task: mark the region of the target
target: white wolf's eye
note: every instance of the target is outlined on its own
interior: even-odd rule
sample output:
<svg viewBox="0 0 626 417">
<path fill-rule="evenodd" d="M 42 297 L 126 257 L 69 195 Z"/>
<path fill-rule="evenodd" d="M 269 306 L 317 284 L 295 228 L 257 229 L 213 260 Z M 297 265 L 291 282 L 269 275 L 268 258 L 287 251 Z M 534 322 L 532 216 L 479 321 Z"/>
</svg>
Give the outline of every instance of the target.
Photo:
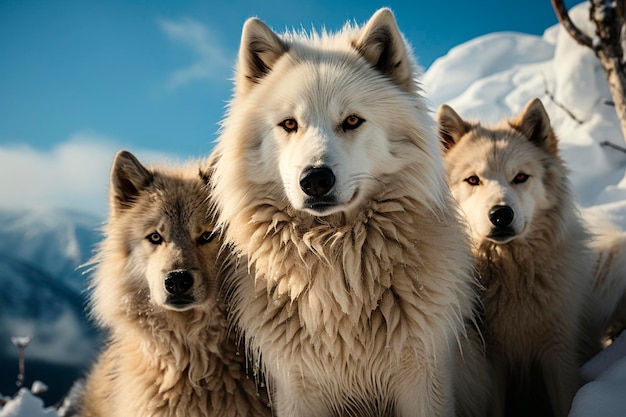
<svg viewBox="0 0 626 417">
<path fill-rule="evenodd" d="M 298 128 L 298 124 L 296 120 L 292 118 L 287 118 L 277 125 L 281 127 L 288 133 L 297 132 Z"/>
<path fill-rule="evenodd" d="M 470 185 L 473 186 L 477 186 L 481 184 L 480 180 L 478 176 L 473 175 L 463 180 L 466 182 Z"/>
<path fill-rule="evenodd" d="M 342 123 L 342 128 L 344 132 L 349 130 L 353 130 L 358 128 L 365 120 L 358 116 L 353 114 L 345 118 L 343 122 Z"/>
<path fill-rule="evenodd" d="M 152 232 L 154 233 L 149 234 L 146 238 L 149 242 L 155 245 L 159 245 L 163 242 L 163 238 L 162 237 L 159 233 L 155 232 Z"/>
<path fill-rule="evenodd" d="M 202 245 L 203 244 L 207 244 L 211 242 L 215 237 L 217 235 L 213 232 L 206 231 L 197 239 L 197 243 Z"/>
<path fill-rule="evenodd" d="M 525 182 L 529 179 L 530 175 L 521 172 L 517 174 L 513 180 L 513 183 L 516 184 L 520 184 Z"/>
</svg>

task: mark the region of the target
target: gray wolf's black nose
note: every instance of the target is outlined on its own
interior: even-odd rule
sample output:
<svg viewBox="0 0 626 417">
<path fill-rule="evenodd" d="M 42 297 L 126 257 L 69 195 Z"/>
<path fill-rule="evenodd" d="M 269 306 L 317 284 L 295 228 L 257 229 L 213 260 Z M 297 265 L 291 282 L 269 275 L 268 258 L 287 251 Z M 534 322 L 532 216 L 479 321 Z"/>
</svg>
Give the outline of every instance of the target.
<svg viewBox="0 0 626 417">
<path fill-rule="evenodd" d="M 172 295 L 183 295 L 192 288 L 193 284 L 193 277 L 189 271 L 185 270 L 176 270 L 167 273 L 165 278 L 164 285 L 167 292 Z"/>
<path fill-rule="evenodd" d="M 305 194 L 312 197 L 319 197 L 328 194 L 333 187 L 335 182 L 335 176 L 332 170 L 326 166 L 319 167 L 307 167 L 302 173 L 300 177 L 300 187 Z"/>
<path fill-rule="evenodd" d="M 512 222 L 514 218 L 514 212 L 509 206 L 505 206 L 497 205 L 498 206 L 493 206 L 489 213 L 489 219 L 494 226 L 500 227 L 504 227 L 509 226 Z"/>
</svg>

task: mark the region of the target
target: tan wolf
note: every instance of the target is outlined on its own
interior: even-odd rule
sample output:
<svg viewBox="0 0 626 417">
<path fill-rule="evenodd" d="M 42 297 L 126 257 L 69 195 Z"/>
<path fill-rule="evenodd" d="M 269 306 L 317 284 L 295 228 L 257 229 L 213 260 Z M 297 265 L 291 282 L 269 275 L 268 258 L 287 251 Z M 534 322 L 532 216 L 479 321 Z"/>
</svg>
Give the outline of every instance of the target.
<svg viewBox="0 0 626 417">
<path fill-rule="evenodd" d="M 228 282 L 236 319 L 245 332 L 252 354 L 261 355 L 271 378 L 274 410 L 278 417 L 373 416 L 453 416 L 452 364 L 465 317 L 470 314 L 473 297 L 470 245 L 465 226 L 447 186 L 437 135 L 415 77 L 420 75 L 390 9 L 381 9 L 362 27 L 347 25 L 339 32 L 277 34 L 256 18 L 244 24 L 235 80 L 235 89 L 215 152 L 215 173 L 212 179 L 213 197 L 219 212 L 218 225 L 224 228 L 227 243 L 233 245 L 253 276 L 233 275 Z"/>
<path fill-rule="evenodd" d="M 579 367 L 589 354 L 600 339 L 590 326 L 594 255 L 590 247 L 590 235 L 582 221 L 573 200 L 567 170 L 559 154 L 558 145 L 547 114 L 540 100 L 534 99 L 529 102 L 518 117 L 492 126 L 464 120 L 449 106 L 441 105 L 437 115 L 450 187 L 466 216 L 470 227 L 478 276 L 483 287 L 482 296 L 484 311 L 482 334 L 486 344 L 486 362 L 474 354 L 465 364 L 465 379 L 460 390 L 460 415 L 540 415 L 567 416 L 574 396 L 581 382 Z M 477 374 L 482 383 L 476 385 Z"/>
<path fill-rule="evenodd" d="M 218 299 L 221 240 L 207 211 L 208 177 L 198 164 L 192 163 L 181 168 L 159 166 L 146 168 L 130 152 L 122 151 L 116 155 L 111 172 L 110 215 L 103 240 L 94 259 L 93 290 L 91 305 L 93 316 L 109 333 L 107 346 L 88 377 L 85 390 L 83 417 L 136 416 L 166 417 L 187 416 L 207 417 L 244 416 L 271 416 L 266 390 L 257 391 L 254 380 L 246 378 L 245 354 L 238 354 L 235 337 L 226 321 L 223 302 Z"/>
</svg>

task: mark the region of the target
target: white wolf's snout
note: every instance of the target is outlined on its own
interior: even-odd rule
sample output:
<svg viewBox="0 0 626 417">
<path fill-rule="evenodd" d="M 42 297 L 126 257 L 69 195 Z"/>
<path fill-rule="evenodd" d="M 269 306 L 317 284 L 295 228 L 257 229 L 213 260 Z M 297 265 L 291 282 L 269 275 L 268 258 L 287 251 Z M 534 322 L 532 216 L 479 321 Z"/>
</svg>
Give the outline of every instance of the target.
<svg viewBox="0 0 626 417">
<path fill-rule="evenodd" d="M 309 211 L 314 214 L 320 215 L 332 211 L 340 202 L 337 198 L 335 191 L 336 176 L 333 170 L 327 165 L 323 165 L 318 167 L 308 166 L 302 170 L 299 179 L 299 185 L 300 189 L 305 195 L 303 203 L 304 209 Z"/>
<path fill-rule="evenodd" d="M 492 225 L 491 231 L 487 237 L 491 240 L 498 243 L 504 243 L 513 239 L 518 233 L 514 226 L 515 212 L 511 206 L 507 205 L 495 205 L 489 210 L 488 217 Z"/>
</svg>

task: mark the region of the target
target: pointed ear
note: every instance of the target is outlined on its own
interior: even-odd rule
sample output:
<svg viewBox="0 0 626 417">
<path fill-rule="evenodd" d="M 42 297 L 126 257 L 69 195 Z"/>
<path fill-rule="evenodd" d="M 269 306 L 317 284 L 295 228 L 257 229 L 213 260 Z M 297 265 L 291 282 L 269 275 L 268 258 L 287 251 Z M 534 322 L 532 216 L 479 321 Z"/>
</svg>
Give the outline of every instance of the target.
<svg viewBox="0 0 626 417">
<path fill-rule="evenodd" d="M 408 48 L 402 35 L 399 30 L 393 14 L 389 8 L 381 8 L 374 14 L 361 30 L 357 40 L 353 43 L 353 47 L 375 68 L 387 76 L 404 90 L 412 92 L 415 90 L 415 84 L 413 79 L 414 71 L 413 63 L 409 54 Z"/>
<path fill-rule="evenodd" d="M 252 86 L 271 71 L 273 65 L 282 55 L 288 51 L 288 47 L 267 25 L 257 18 L 250 18 L 245 23 L 243 27 L 238 59 L 236 80 L 237 94 L 246 94 Z"/>
<path fill-rule="evenodd" d="M 558 154 L 558 150 L 557 141 L 552 129 L 549 117 L 542 103 L 538 98 L 530 100 L 517 118 L 509 121 L 510 126 L 517 130 L 529 139 L 534 144 L 545 149 L 554 154 Z"/>
<path fill-rule="evenodd" d="M 110 201 L 111 209 L 116 212 L 130 207 L 140 192 L 151 184 L 153 180 L 153 174 L 144 167 L 137 159 L 134 155 L 127 151 L 121 151 L 116 154 L 113 164 L 110 176 Z"/>
<path fill-rule="evenodd" d="M 463 136 L 471 129 L 471 125 L 463 120 L 450 106 L 443 104 L 438 109 L 436 116 L 436 120 L 438 124 L 438 133 L 445 153 L 446 152 L 456 145 Z"/>
</svg>

